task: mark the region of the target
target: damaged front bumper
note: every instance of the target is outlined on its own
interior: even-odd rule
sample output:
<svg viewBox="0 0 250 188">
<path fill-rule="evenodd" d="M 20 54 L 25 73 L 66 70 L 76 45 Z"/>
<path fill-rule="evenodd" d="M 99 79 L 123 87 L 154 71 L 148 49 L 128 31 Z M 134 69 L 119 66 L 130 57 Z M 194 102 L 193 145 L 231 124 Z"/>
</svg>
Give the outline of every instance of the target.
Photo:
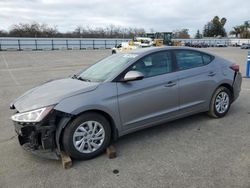
<svg viewBox="0 0 250 188">
<path fill-rule="evenodd" d="M 20 145 L 27 151 L 31 152 L 33 154 L 37 155 L 37 156 L 49 159 L 54 159 L 58 160 L 61 153 L 57 150 L 56 146 L 55 139 L 56 126 L 45 121 L 46 122 L 36 123 L 26 123 L 14 122 L 15 127 L 15 131 L 17 132 Z"/>
</svg>

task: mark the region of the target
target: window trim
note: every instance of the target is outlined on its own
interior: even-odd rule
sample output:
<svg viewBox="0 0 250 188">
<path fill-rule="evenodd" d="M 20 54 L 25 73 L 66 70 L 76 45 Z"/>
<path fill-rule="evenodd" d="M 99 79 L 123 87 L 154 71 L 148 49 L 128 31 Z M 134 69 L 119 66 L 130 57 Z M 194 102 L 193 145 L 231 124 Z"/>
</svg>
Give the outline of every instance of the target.
<svg viewBox="0 0 250 188">
<path fill-rule="evenodd" d="M 215 58 L 216 57 L 207 53 L 196 50 L 188 49 L 174 49 L 173 51 L 176 68 L 176 71 L 183 71 L 187 70 L 201 67 L 209 65 Z M 200 53 L 202 56 L 203 65 L 193 67 L 184 69 L 181 69 L 179 68 L 177 59 L 176 54 L 177 51 L 188 51 L 198 53 Z M 210 57 L 211 59 L 209 63 L 205 64 L 204 61 L 203 55 L 211 56 Z"/>
</svg>

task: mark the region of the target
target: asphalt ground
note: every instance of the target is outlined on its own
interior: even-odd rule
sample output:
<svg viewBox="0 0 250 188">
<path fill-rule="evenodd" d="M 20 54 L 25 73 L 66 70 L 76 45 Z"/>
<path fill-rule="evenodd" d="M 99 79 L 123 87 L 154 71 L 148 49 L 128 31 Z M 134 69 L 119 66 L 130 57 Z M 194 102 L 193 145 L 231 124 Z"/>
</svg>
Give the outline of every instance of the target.
<svg viewBox="0 0 250 188">
<path fill-rule="evenodd" d="M 11 52 L 0 52 L 0 180 L 0 187 L 8 187 L 12 188 L 19 187 L 103 187 L 143 187 L 171 187 L 184 188 L 193 187 L 237 188 L 241 187 L 250 188 L 250 79 L 243 78 L 242 89 L 239 99 L 232 105 L 227 116 L 221 119 L 212 119 L 203 114 L 199 114 L 134 133 L 120 138 L 115 144 L 118 157 L 114 159 L 110 159 L 104 154 L 94 159 L 86 161 L 74 161 L 72 169 L 64 170 L 61 165 L 60 161 L 42 159 L 26 152 L 19 146 L 12 122 L 10 118 L 13 112 L 9 108 L 10 102 L 27 90 L 48 80 L 67 76 L 81 69 L 110 54 L 110 50 L 80 50 L 76 51 L 33 51 Z M 241 65 L 242 74 L 245 75 L 245 67 L 247 54 L 246 50 L 228 47 L 229 48 L 209 48 L 203 50 L 213 52 Z"/>
</svg>

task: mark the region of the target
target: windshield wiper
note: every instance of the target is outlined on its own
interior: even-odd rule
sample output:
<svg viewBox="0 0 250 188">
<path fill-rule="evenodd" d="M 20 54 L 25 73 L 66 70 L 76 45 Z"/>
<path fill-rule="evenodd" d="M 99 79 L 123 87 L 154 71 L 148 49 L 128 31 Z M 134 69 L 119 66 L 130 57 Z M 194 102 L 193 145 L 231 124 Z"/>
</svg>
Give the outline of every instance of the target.
<svg viewBox="0 0 250 188">
<path fill-rule="evenodd" d="M 75 74 L 70 78 L 74 79 L 78 79 L 77 75 L 78 76 L 79 75 Z"/>
<path fill-rule="evenodd" d="M 76 74 L 75 74 L 70 78 L 75 79 L 77 79 L 82 81 L 91 82 L 91 80 L 89 79 L 83 78 Z"/>
<path fill-rule="evenodd" d="M 76 77 L 76 79 L 83 81 L 90 82 L 92 81 L 89 79 L 83 78 L 79 76 L 80 77 Z"/>
</svg>

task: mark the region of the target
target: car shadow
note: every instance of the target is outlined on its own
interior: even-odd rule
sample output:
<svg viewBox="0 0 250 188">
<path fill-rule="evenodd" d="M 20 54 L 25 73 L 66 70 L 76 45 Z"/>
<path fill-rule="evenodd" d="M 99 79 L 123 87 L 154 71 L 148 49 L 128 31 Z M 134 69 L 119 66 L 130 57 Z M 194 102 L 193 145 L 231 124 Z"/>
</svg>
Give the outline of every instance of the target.
<svg viewBox="0 0 250 188">
<path fill-rule="evenodd" d="M 159 137 L 165 137 L 174 133 L 184 130 L 200 130 L 204 124 L 203 122 L 205 122 L 209 120 L 213 120 L 205 113 L 200 113 L 198 114 L 179 119 L 147 128 L 125 135 L 119 138 L 114 144 L 118 149 L 119 151 L 119 147 L 122 146 L 129 145 L 134 143 L 143 142 L 146 140 L 151 139 L 156 139 Z"/>
<path fill-rule="evenodd" d="M 198 131 L 202 129 L 203 128 L 201 127 L 206 125 L 202 122 L 205 122 L 209 120 L 213 120 L 205 113 L 198 113 L 200 114 L 193 115 L 183 118 L 172 121 L 147 128 L 128 134 L 121 137 L 116 141 L 111 144 L 115 146 L 117 154 L 117 158 L 119 159 L 123 156 L 126 155 L 126 150 L 125 148 L 131 147 L 136 148 L 140 148 L 146 146 L 143 144 L 149 140 L 156 143 L 159 138 L 163 138 L 169 136 L 173 134 L 175 135 L 183 130 L 193 130 Z M 79 164 L 85 164 L 85 162 L 89 162 L 94 163 L 95 160 L 100 160 L 104 159 L 108 157 L 105 152 L 103 154 L 92 159 L 85 161 L 78 160 L 74 160 L 75 168 Z M 183 134 L 185 134 L 184 131 Z"/>
</svg>

